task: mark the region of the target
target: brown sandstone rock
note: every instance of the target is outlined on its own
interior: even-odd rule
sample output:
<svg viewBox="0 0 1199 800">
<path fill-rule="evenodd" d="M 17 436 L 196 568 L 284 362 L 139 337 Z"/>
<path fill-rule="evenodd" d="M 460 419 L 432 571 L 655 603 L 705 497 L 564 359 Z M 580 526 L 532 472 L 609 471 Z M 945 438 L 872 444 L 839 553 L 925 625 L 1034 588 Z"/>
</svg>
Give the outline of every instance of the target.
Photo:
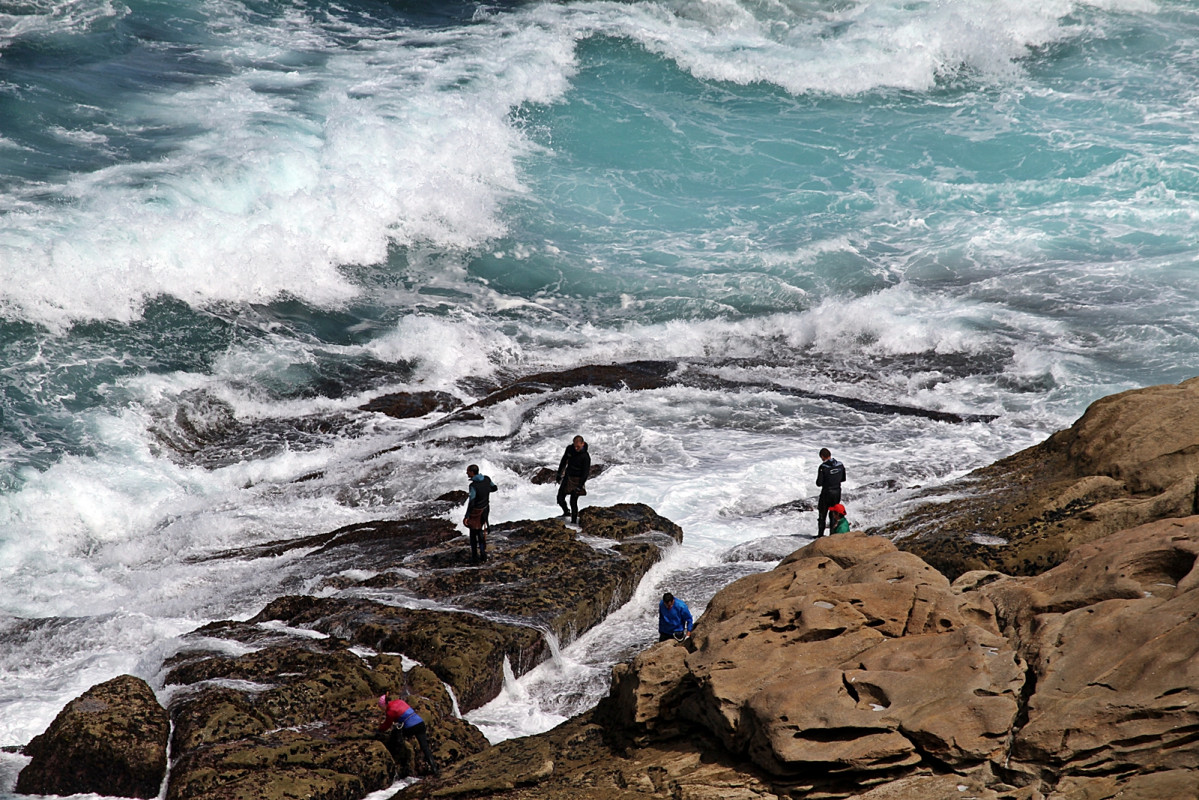
<svg viewBox="0 0 1199 800">
<path fill-rule="evenodd" d="M 871 532 L 900 540 L 900 547 L 917 554 L 952 578 L 971 570 L 996 570 L 1014 575 L 1035 575 L 1063 562 L 1072 549 L 1115 532 L 1164 518 L 1177 518 L 1199 513 L 1196 490 L 1199 479 L 1199 383 L 1199 379 L 1126 392 L 1096 401 L 1076 423 L 1042 443 L 975 472 L 960 481 L 925 494 L 924 504 L 903 515 L 898 521 Z"/>
<path fill-rule="evenodd" d="M 1199 517 L 1160 521 L 1080 547 L 1060 566 L 1035 578 L 1014 578 L 994 572 L 969 572 L 953 583 L 886 540 L 855 534 L 826 537 L 798 551 L 770 572 L 744 578 L 718 593 L 697 625 L 693 651 L 672 641 L 654 646 L 614 670 L 612 691 L 599 708 L 543 735 L 504 743 L 458 765 L 435 786 L 412 786 L 402 798 L 467 796 L 535 800 L 569 797 L 609 800 L 697 798 L 760 798 L 896 800 L 967 798 L 982 800 L 1194 800 L 1199 781 L 1199 640 L 1193 635 L 1199 612 Z"/>
<path fill-rule="evenodd" d="M 1035 691 L 1029 697 L 1026 722 L 1014 734 L 1012 759 L 1069 776 L 1091 777 L 1118 772 L 1134 774 L 1193 768 L 1199 761 L 1199 747 L 1193 734 L 1199 727 L 1199 643 L 1193 632 L 1199 617 L 1199 572 L 1199 517 L 1182 520 L 1165 520 L 1118 534 L 1076 550 L 1061 567 L 1025 582 L 1035 603 L 1026 603 L 1000 583 L 981 590 L 992 594 L 1008 630 L 1019 635 L 1036 677 Z"/>
<path fill-rule="evenodd" d="M 946 578 L 910 554 L 897 552 L 890 543 L 858 534 L 830 537 L 802 551 L 771 572 L 742 579 L 716 596 L 696 633 L 697 651 L 686 658 L 688 679 L 697 685 L 696 701 L 681 712 L 716 735 L 734 753 L 744 753 L 767 773 L 788 778 L 814 773 L 893 771 L 930 759 L 953 765 L 978 764 L 998 754 L 1017 711 L 1024 668 L 1010 646 L 994 632 L 967 621 Z"/>
<path fill-rule="evenodd" d="M 21 772 L 16 785 L 17 793 L 66 795 L 84 793 L 147 798 L 156 797 L 166 771 L 166 750 L 170 719 L 146 682 L 132 676 L 123 675 L 92 688 L 66 706 L 44 733 L 34 738 L 23 751 L 33 759 Z"/>
</svg>

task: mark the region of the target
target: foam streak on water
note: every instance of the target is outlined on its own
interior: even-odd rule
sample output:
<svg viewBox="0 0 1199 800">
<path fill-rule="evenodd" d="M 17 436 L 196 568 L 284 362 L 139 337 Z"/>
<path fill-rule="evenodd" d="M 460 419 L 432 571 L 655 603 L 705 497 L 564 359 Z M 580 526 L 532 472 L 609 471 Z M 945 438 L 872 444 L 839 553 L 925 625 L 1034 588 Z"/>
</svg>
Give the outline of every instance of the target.
<svg viewBox="0 0 1199 800">
<path fill-rule="evenodd" d="M 1199 12 L 1182 0 L 833 1 L 658 0 L 491 5 L 239 0 L 16 0 L 0 3 L 0 745 L 25 744 L 71 697 L 123 671 L 161 682 L 158 667 L 187 631 L 213 619 L 250 617 L 275 595 L 318 588 L 292 554 L 237 562 L 212 554 L 407 513 L 461 483 L 463 463 L 477 462 L 502 488 L 491 511 L 496 522 L 555 514 L 553 490 L 527 480 L 581 431 L 605 472 L 589 485 L 589 503 L 646 502 L 686 531 L 625 607 L 471 715 L 493 740 L 541 730 L 597 701 L 613 664 L 652 642 L 655 597 L 668 588 L 701 610 L 717 586 L 763 568 L 813 534 L 816 450 L 828 445 L 847 466 L 850 518 L 862 527 L 891 519 L 913 493 L 1040 441 L 1106 393 L 1189 378 L 1199 360 L 1199 186 L 1193 133 L 1199 126 Z M 654 390 L 580 388 L 547 401 L 524 394 L 490 407 L 482 421 L 394 420 L 358 408 L 386 391 L 441 391 L 465 402 L 521 374 L 640 359 L 675 361 L 678 384 Z M 960 423 L 861 408 L 840 398 L 994 418 Z M 0 756 L 0 800 L 20 767 L 18 756 Z"/>
</svg>

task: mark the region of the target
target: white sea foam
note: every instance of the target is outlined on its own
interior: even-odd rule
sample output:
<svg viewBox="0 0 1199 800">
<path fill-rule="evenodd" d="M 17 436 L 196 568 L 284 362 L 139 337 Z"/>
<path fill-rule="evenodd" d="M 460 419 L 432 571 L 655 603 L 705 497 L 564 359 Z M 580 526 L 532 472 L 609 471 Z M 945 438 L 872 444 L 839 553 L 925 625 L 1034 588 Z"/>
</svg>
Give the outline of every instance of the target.
<svg viewBox="0 0 1199 800">
<path fill-rule="evenodd" d="M 384 261 L 389 244 L 429 243 L 449 250 L 474 246 L 504 232 L 496 208 L 505 197 L 522 191 L 513 160 L 526 149 L 521 135 L 506 118 L 517 103 L 550 101 L 565 88 L 564 78 L 572 68 L 572 41 L 500 17 L 495 25 L 442 34 L 426 31 L 377 32 L 358 49 L 337 48 L 321 31 L 301 29 L 302 19 L 288 19 L 287 36 L 273 43 L 260 28 L 235 28 L 237 36 L 215 43 L 229 62 L 287 60 L 283 47 L 324 49 L 327 60 L 318 76 L 272 68 L 242 68 L 229 77 L 150 97 L 123 111 L 131 127 L 164 128 L 201 124 L 205 130 L 178 142 L 171 155 L 151 162 L 127 163 L 76 176 L 55 190 L 64 200 L 51 211 L 9 214 L 0 228 L 0 309 L 53 326 L 90 318 L 134 319 L 148 300 L 164 293 L 198 304 L 226 301 L 267 301 L 286 293 L 322 307 L 343 303 L 358 292 L 339 267 Z M 94 132 L 72 131 L 72 137 L 95 137 Z"/>
<path fill-rule="evenodd" d="M 0 13 L 0 53 L 14 41 L 21 39 L 35 39 L 40 36 L 51 35 L 57 36 L 83 34 L 99 23 L 126 16 L 130 12 L 126 6 L 104 0 L 19 0 L 5 4 Z"/>
<path fill-rule="evenodd" d="M 988 81 L 1011 79 L 1029 52 L 1070 34 L 1061 23 L 1077 6 L 1070 0 L 1047 2 L 1017 0 L 911 4 L 902 2 L 769 4 L 722 0 L 718 2 L 676 1 L 623 4 L 602 27 L 606 32 L 629 37 L 675 61 L 699 78 L 740 83 L 770 83 L 796 94 L 815 92 L 845 95 L 892 88 L 920 91 L 932 88 L 938 81 L 965 72 Z"/>
</svg>

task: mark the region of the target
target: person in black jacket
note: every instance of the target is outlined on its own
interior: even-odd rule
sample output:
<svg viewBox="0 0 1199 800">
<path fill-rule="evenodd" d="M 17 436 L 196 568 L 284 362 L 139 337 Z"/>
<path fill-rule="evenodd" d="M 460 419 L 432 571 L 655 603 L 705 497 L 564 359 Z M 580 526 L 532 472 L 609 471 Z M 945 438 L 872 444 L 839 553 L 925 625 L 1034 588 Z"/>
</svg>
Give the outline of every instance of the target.
<svg viewBox="0 0 1199 800">
<path fill-rule="evenodd" d="M 578 524 L 578 496 L 586 494 L 585 484 L 590 473 L 591 460 L 587 444 L 581 435 L 576 435 L 573 439 L 572 444 L 568 445 L 560 462 L 557 475 L 559 486 L 557 501 L 563 512 L 563 516 L 570 516 L 571 522 Z M 569 493 L 571 501 L 568 509 L 565 498 Z"/>
<path fill-rule="evenodd" d="M 472 562 L 479 563 L 487 560 L 486 547 L 486 535 L 489 528 L 489 500 L 491 492 L 498 489 L 488 476 L 480 474 L 479 466 L 472 464 L 467 467 L 469 482 L 468 500 L 463 525 L 468 528 Z"/>
<path fill-rule="evenodd" d="M 838 504 L 841 499 L 841 485 L 846 476 L 846 470 L 842 463 L 831 457 L 830 451 L 826 448 L 822 448 L 819 453 L 821 460 L 816 479 L 816 485 L 821 487 L 818 504 L 818 537 L 824 535 L 829 507 Z"/>
</svg>

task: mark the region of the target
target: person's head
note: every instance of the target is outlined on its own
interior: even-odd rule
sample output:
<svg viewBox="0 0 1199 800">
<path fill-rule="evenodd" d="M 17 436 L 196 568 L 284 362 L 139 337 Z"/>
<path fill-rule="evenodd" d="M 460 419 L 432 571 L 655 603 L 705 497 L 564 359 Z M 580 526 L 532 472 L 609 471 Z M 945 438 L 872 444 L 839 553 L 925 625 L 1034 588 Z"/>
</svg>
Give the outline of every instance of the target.
<svg viewBox="0 0 1199 800">
<path fill-rule="evenodd" d="M 479 474 L 479 468 L 476 464 L 472 464 L 468 466 L 466 471 L 468 476 L 472 478 Z"/>
<path fill-rule="evenodd" d="M 819 452 L 819 456 L 823 462 L 831 458 L 831 452 L 826 448 L 822 448 Z"/>
<path fill-rule="evenodd" d="M 386 710 L 388 701 L 386 696 L 388 695 L 384 694 L 378 697 L 378 703 L 381 709 Z"/>
<path fill-rule="evenodd" d="M 675 599 L 672 593 L 668 592 L 663 594 L 662 600 L 663 604 L 668 608 L 672 607 L 674 603 Z"/>
<path fill-rule="evenodd" d="M 573 445 L 576 450 L 580 450 L 584 447 L 585 443 L 584 438 L 580 435 L 576 435 L 573 439 Z"/>
</svg>

